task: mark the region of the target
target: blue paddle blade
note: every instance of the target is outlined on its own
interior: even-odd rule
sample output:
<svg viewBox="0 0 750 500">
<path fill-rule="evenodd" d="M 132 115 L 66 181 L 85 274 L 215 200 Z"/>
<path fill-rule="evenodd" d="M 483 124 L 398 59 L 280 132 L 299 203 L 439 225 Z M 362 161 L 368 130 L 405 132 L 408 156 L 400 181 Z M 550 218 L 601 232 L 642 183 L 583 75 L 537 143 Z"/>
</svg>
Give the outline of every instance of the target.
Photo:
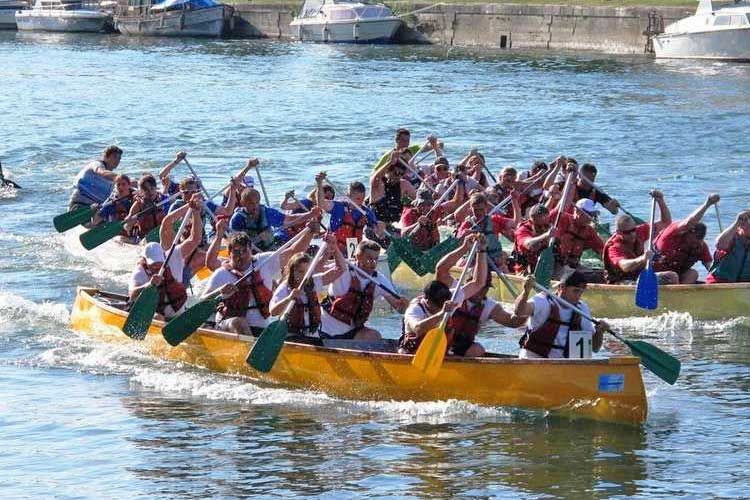
<svg viewBox="0 0 750 500">
<path fill-rule="evenodd" d="M 642 309 L 651 310 L 655 310 L 658 306 L 658 279 L 652 267 L 649 267 L 641 271 L 637 281 L 635 299 L 635 304 Z"/>
</svg>

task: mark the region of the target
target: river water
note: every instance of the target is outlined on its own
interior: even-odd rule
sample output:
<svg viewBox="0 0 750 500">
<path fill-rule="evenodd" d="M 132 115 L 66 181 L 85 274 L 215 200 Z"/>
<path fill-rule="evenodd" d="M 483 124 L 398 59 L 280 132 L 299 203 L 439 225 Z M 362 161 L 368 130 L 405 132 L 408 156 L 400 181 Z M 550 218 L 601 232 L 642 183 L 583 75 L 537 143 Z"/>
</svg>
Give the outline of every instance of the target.
<svg viewBox="0 0 750 500">
<path fill-rule="evenodd" d="M 410 127 L 416 140 L 433 131 L 445 139 L 450 159 L 478 144 L 494 170 L 510 163 L 520 167 L 564 153 L 599 165 L 601 183 L 634 213 L 647 214 L 649 187 L 663 188 L 675 218 L 687 215 L 712 189 L 721 193 L 724 225 L 748 204 L 750 89 L 750 66 L 707 62 L 658 62 L 645 58 L 582 54 L 451 51 L 436 47 L 330 46 L 262 41 L 129 40 L 123 37 L 40 35 L 0 32 L 0 162 L 25 189 L 0 193 L 0 493 L 4 497 L 231 497 L 278 494 L 335 498 L 359 496 L 606 497 L 646 496 L 747 497 L 750 480 L 747 465 L 750 437 L 750 318 L 700 323 L 684 313 L 614 322 L 628 337 L 651 342 L 682 359 L 684 372 L 674 387 L 645 372 L 650 415 L 641 428 L 592 423 L 508 408 L 488 408 L 457 401 L 423 403 L 338 400 L 319 393 L 257 385 L 247 380 L 155 360 L 132 345 L 104 345 L 72 332 L 67 325 L 76 285 L 88 284 L 124 291 L 131 262 L 102 264 L 65 250 L 66 237 L 53 232 L 51 218 L 65 209 L 71 181 L 81 164 L 112 142 L 126 150 L 120 170 L 133 174 L 158 168 L 183 148 L 210 188 L 217 188 L 251 156 L 259 156 L 270 197 L 277 200 L 286 189 L 309 190 L 315 171 L 325 168 L 340 186 L 364 177 L 399 125 Z M 483 344 L 495 351 L 516 352 L 518 333 L 497 328 L 482 333 Z M 398 316 L 385 314 L 373 322 L 389 336 L 398 336 Z M 707 220 L 711 242 L 719 230 L 713 214 Z"/>
</svg>

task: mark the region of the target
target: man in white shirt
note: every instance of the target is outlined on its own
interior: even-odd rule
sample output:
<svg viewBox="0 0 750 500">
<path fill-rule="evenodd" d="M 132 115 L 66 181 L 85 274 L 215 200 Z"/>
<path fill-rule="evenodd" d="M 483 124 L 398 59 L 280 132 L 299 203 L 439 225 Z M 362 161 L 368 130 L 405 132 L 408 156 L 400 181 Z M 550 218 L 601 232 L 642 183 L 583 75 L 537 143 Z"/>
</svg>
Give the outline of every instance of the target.
<svg viewBox="0 0 750 500">
<path fill-rule="evenodd" d="M 372 241 L 363 240 L 358 245 L 355 254 L 355 264 L 366 273 L 367 278 L 352 269 L 347 269 L 329 286 L 328 297 L 322 302 L 320 337 L 350 340 L 376 341 L 382 338 L 379 332 L 365 325 L 377 298 L 382 297 L 398 312 L 403 313 L 408 303 L 404 298 L 397 299 L 386 292 L 375 283 L 379 282 L 392 290 L 393 286 L 387 278 L 376 272 L 380 247 Z"/>
<path fill-rule="evenodd" d="M 518 316 L 528 316 L 527 330 L 520 342 L 519 358 L 567 358 L 569 351 L 569 331 L 591 332 L 592 336 L 592 350 L 598 353 L 603 341 L 603 334 L 610 326 L 602 320 L 596 326 L 590 321 L 545 293 L 539 293 L 528 300 L 535 283 L 533 275 L 525 279 L 523 292 L 516 299 L 514 313 Z M 562 276 L 556 294 L 568 302 L 575 305 L 590 317 L 590 311 L 588 305 L 580 300 L 586 289 L 587 283 L 585 276 L 577 271 L 570 271 Z"/>
</svg>

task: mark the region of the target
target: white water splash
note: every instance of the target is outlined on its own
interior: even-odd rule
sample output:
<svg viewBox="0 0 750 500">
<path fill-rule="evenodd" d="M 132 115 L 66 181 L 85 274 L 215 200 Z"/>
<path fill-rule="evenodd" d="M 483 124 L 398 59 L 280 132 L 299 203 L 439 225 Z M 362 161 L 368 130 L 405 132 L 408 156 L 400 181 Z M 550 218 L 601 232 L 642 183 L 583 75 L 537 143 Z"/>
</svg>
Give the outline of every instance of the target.
<svg viewBox="0 0 750 500">
<path fill-rule="evenodd" d="M 22 322 L 26 325 L 41 322 L 48 324 L 50 322 L 67 325 L 69 318 L 69 311 L 66 305 L 60 303 L 50 302 L 37 303 L 15 294 L 0 291 L 0 326 L 9 325 L 14 325 L 18 322 Z"/>
<path fill-rule="evenodd" d="M 85 259 L 109 271 L 129 271 L 133 269 L 140 253 L 140 247 L 133 245 L 125 245 L 113 240 L 109 241 L 90 251 L 86 250 L 80 243 L 80 235 L 86 230 L 81 225 L 66 232 L 62 236 L 63 247 L 72 255 L 76 257 Z"/>
</svg>

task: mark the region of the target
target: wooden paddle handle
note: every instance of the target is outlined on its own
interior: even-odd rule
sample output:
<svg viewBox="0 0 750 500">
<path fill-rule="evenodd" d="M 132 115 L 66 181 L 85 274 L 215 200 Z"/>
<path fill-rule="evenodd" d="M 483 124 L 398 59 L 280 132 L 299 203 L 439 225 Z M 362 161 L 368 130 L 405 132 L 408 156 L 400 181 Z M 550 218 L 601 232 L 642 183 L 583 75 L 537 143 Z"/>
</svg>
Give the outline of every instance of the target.
<svg viewBox="0 0 750 500">
<path fill-rule="evenodd" d="M 365 271 L 360 268 L 355 264 L 349 262 L 348 264 L 350 269 L 355 271 L 361 276 L 371 281 L 385 291 L 390 295 L 396 299 L 401 300 L 402 298 L 399 294 L 392 290 L 388 287 L 384 285 L 377 279 L 373 276 L 368 275 Z"/>
</svg>

